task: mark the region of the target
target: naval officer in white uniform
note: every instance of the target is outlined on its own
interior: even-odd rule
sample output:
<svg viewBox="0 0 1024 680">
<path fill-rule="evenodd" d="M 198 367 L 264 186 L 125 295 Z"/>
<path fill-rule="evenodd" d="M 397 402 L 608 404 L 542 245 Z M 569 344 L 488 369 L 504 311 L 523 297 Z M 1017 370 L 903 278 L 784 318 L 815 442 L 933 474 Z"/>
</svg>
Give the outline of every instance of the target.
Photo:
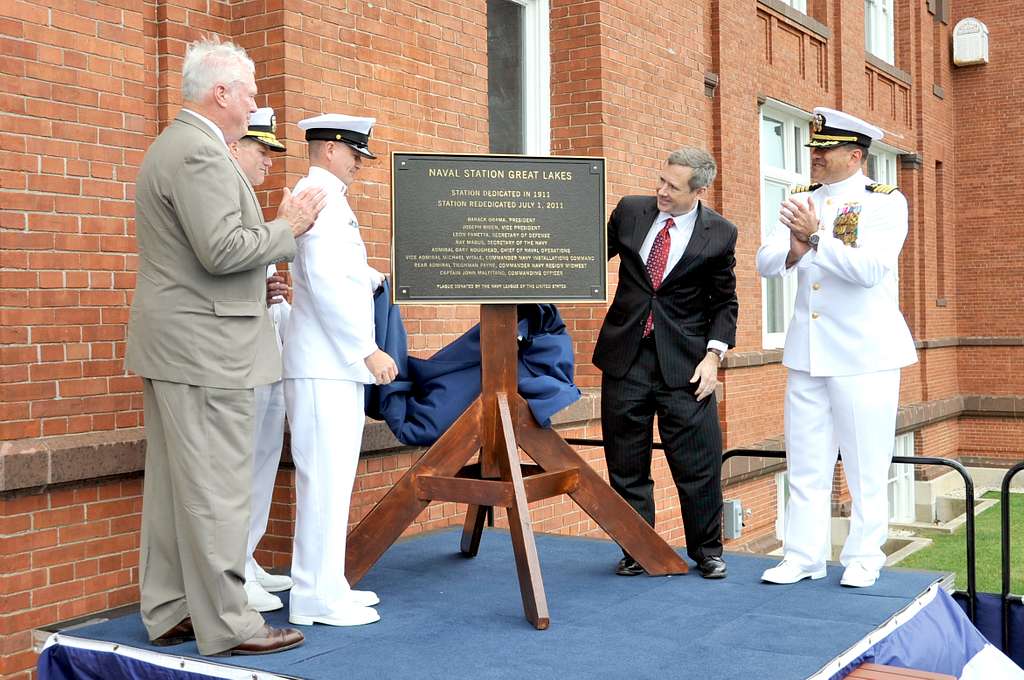
<svg viewBox="0 0 1024 680">
<path fill-rule="evenodd" d="M 364 421 L 364 385 L 390 383 L 397 375 L 397 366 L 391 357 L 377 348 L 374 337 L 373 295 L 384 277 L 369 265 L 357 219 L 347 202 L 347 192 L 365 158 L 376 158 L 367 147 L 374 119 L 327 114 L 300 121 L 309 145 L 310 171 L 295 188 L 319 187 L 327 191 L 327 203 L 311 230 L 297 242 L 298 253 L 293 265 L 294 302 L 283 351 L 284 388 L 291 435 L 291 451 L 296 470 L 296 523 L 291 574 L 294 584 L 290 597 L 289 621 L 295 624 L 362 625 L 380 620 L 374 606 L 379 600 L 374 592 L 352 590 L 345 578 L 346 535 L 351 495 L 358 462 Z"/>
<path fill-rule="evenodd" d="M 893 450 L 901 368 L 917 361 L 913 340 L 898 306 L 897 260 L 908 232 L 908 211 L 905 197 L 894 187 L 875 183 L 861 172 L 871 142 L 882 137 L 881 129 L 840 111 L 817 107 L 810 137 L 812 186 L 794 188 L 779 212 L 782 225 L 757 252 L 757 266 L 763 277 L 777 277 L 796 267 L 798 288 L 794 314 L 786 337 L 783 363 L 789 369 L 785 402 L 785 434 L 790 495 L 786 511 L 783 562 L 763 572 L 762 581 L 783 584 L 824 577 L 830 551 L 828 531 L 833 474 L 839 450 L 853 501 L 850 531 L 840 557 L 845 568 L 841 584 L 853 587 L 868 587 L 876 581 L 885 559 L 882 549 L 888 530 L 887 474 Z"/>
<path fill-rule="evenodd" d="M 254 551 L 265 533 L 283 444 L 285 409 L 282 381 L 256 386 L 253 455 L 253 479 L 250 522 L 245 567 L 245 590 L 249 605 L 261 613 L 283 608 L 282 600 L 272 593 L 287 590 L 293 584 L 289 576 L 267 573 L 255 560 Z M 276 137 L 276 118 L 272 107 L 262 107 L 251 114 L 246 135 L 228 146 L 253 188 L 262 185 L 273 163 L 271 152 L 284 152 L 287 148 Z M 284 277 L 272 263 L 267 270 L 267 296 L 268 312 L 274 324 L 277 342 L 280 351 L 291 305 L 286 299 L 287 285 Z"/>
</svg>

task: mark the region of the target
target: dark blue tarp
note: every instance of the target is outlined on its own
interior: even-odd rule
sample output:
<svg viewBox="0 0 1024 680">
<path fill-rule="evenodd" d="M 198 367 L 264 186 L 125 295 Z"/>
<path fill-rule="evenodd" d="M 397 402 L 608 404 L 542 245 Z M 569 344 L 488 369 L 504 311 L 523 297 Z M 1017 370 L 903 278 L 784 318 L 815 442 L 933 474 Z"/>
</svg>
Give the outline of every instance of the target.
<svg viewBox="0 0 1024 680">
<path fill-rule="evenodd" d="M 386 288 L 375 297 L 376 338 L 378 346 L 395 359 L 399 369 L 398 379 L 386 386 L 374 386 L 367 390 L 366 411 L 370 417 L 385 421 L 398 440 L 407 445 L 431 445 L 453 423 L 482 391 L 479 324 L 426 360 L 408 356 L 407 337 L 398 307 L 390 303 L 390 291 Z M 518 305 L 518 388 L 537 422 L 546 428 L 554 414 L 579 399 L 581 393 L 574 383 L 574 358 L 571 339 L 555 306 L 547 304 Z"/>
</svg>

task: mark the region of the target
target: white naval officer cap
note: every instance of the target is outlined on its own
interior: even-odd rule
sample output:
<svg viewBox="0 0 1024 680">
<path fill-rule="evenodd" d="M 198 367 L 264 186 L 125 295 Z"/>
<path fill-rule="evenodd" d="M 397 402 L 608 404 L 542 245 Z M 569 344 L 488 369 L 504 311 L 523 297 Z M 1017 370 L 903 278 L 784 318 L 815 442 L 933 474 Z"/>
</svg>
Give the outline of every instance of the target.
<svg viewBox="0 0 1024 680">
<path fill-rule="evenodd" d="M 365 157 L 373 159 L 377 157 L 368 148 L 368 142 L 376 118 L 350 116 L 342 114 L 323 114 L 318 116 L 305 119 L 298 123 L 300 129 L 305 130 L 305 137 L 307 141 L 319 140 L 332 141 L 339 141 L 348 145 Z"/>
<path fill-rule="evenodd" d="M 247 131 L 243 138 L 250 138 L 273 150 L 280 151 L 286 151 L 286 146 L 275 137 L 276 127 L 276 117 L 272 107 L 262 107 L 251 113 Z"/>
<path fill-rule="evenodd" d="M 871 142 L 882 138 L 884 133 L 881 129 L 847 113 L 824 107 L 817 107 L 813 110 L 814 116 L 811 122 L 811 140 L 804 146 L 828 148 L 844 144 L 855 144 L 866 149 L 870 147 Z"/>
</svg>

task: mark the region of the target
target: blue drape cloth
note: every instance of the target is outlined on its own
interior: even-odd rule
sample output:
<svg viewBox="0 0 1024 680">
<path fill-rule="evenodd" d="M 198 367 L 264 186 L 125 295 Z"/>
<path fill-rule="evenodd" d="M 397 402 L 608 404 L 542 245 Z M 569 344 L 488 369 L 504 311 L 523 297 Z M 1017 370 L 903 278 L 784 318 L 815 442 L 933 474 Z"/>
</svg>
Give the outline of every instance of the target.
<svg viewBox="0 0 1024 680">
<path fill-rule="evenodd" d="M 366 412 L 370 417 L 385 421 L 398 440 L 405 444 L 428 446 L 436 441 L 481 392 L 481 365 L 479 324 L 428 359 L 408 357 L 407 336 L 398 307 L 390 302 L 390 291 L 386 288 L 375 297 L 376 340 L 379 347 L 395 359 L 399 369 L 398 378 L 389 385 L 372 387 L 366 391 Z M 518 388 L 538 423 L 548 428 L 551 416 L 580 398 L 580 392 L 574 383 L 574 358 L 571 339 L 555 306 L 547 304 L 518 305 Z"/>
<path fill-rule="evenodd" d="M 933 600 L 902 625 L 886 636 L 833 676 L 831 680 L 842 680 L 862 663 L 869 662 L 950 675 L 963 680 L 990 680 L 996 678 L 1022 678 L 1022 671 L 1007 657 L 998 652 L 992 653 L 992 645 L 970 621 L 960 606 L 945 590 L 939 589 Z M 984 660 L 979 656 L 984 650 Z"/>
<path fill-rule="evenodd" d="M 216 680 L 215 676 L 190 672 L 175 668 L 166 668 L 114 652 L 104 652 L 56 644 L 44 649 L 38 661 L 38 676 L 40 680 Z"/>
</svg>

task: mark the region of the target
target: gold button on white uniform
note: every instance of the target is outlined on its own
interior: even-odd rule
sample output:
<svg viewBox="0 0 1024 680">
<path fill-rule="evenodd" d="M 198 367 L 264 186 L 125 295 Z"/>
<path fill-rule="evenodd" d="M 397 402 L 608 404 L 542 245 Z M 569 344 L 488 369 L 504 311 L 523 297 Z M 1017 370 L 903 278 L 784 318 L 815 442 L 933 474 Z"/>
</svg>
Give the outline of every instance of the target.
<svg viewBox="0 0 1024 680">
<path fill-rule="evenodd" d="M 813 319 L 817 319 L 819 318 L 819 314 L 816 312 L 815 312 L 811 314 L 811 318 Z"/>
<path fill-rule="evenodd" d="M 821 284 L 817 282 L 816 282 L 812 285 L 812 289 L 814 290 L 818 290 L 821 288 Z"/>
</svg>

